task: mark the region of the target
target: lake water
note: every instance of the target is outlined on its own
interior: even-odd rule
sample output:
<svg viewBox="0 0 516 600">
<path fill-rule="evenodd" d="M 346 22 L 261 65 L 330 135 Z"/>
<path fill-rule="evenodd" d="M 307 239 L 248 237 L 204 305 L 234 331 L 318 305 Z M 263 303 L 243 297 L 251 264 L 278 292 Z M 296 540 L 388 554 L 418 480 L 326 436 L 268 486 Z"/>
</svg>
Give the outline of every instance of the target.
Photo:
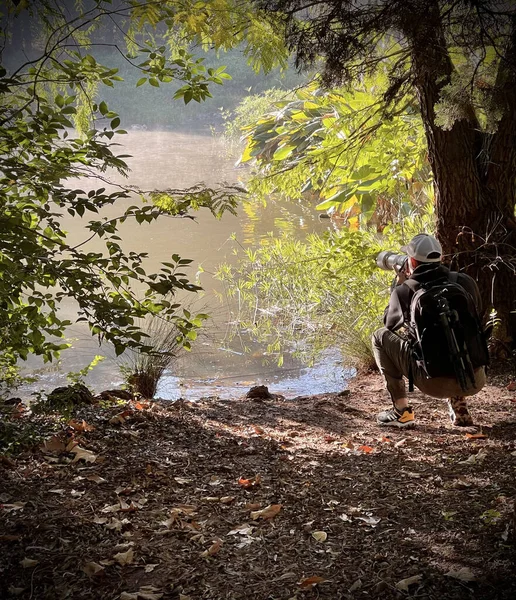
<svg viewBox="0 0 516 600">
<path fill-rule="evenodd" d="M 231 306 L 228 301 L 220 301 L 219 297 L 224 291 L 222 284 L 212 276 L 220 262 L 234 262 L 232 233 L 243 246 L 255 245 L 270 232 L 276 234 L 287 231 L 291 235 L 302 237 L 311 232 L 323 232 L 328 226 L 328 220 L 319 220 L 319 212 L 300 203 L 269 203 L 265 206 L 240 207 L 237 217 L 227 213 L 221 220 L 214 219 L 208 211 L 201 211 L 195 220 L 164 217 L 151 224 L 138 225 L 127 221 L 120 229 L 124 249 L 149 253 L 147 272 L 156 269 L 174 253 L 193 260 L 192 267 L 187 273 L 192 281 L 195 277 L 198 265 L 202 265 L 200 280 L 204 290 L 193 303 L 193 311 L 209 313 L 212 317 L 204 334 L 190 353 L 186 353 L 174 366 L 174 372 L 165 377 L 157 393 L 163 398 L 194 398 L 213 395 L 224 397 L 239 395 L 252 385 L 265 384 L 274 392 L 296 395 L 342 390 L 345 385 L 346 374 L 335 355 L 327 354 L 315 368 L 307 369 L 288 355 L 282 368 L 264 362 L 264 349 L 255 343 L 250 354 L 245 354 L 239 342 L 228 340 Z M 119 153 L 132 155 L 127 161 L 131 169 L 130 177 L 124 180 L 117 173 L 109 173 L 109 179 L 115 183 L 122 181 L 146 190 L 189 187 L 198 183 L 214 186 L 223 182 L 234 184 L 245 178 L 245 170 L 234 168 L 235 158 L 229 156 L 223 141 L 213 136 L 167 132 L 133 131 L 118 137 L 117 142 L 124 144 Z M 123 380 L 114 354 L 107 345 L 100 348 L 84 326 L 74 325 L 68 330 L 74 349 L 64 353 L 60 367 L 42 368 L 37 389 L 66 384 L 66 372 L 82 370 L 97 354 L 107 357 L 87 377 L 88 385 L 98 391 L 121 385 Z M 63 221 L 72 241 L 77 242 L 85 238 L 84 221 L 68 218 Z M 128 206 L 136 202 L 131 198 L 103 212 L 107 216 L 119 215 Z M 101 187 L 100 183 L 89 180 L 79 184 L 82 189 Z M 84 248 L 93 251 L 101 250 L 102 244 L 91 243 Z M 63 307 L 73 318 L 73 303 Z M 37 367 L 33 360 L 30 367 Z"/>
</svg>

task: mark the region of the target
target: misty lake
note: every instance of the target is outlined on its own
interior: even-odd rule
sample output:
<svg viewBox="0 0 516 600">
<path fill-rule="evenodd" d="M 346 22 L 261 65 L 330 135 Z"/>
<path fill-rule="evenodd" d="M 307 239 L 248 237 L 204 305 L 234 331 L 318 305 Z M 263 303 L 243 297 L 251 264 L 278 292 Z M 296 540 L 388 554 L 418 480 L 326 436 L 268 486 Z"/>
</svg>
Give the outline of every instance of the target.
<svg viewBox="0 0 516 600">
<path fill-rule="evenodd" d="M 187 273 L 190 280 L 195 280 L 198 265 L 203 266 L 200 281 L 204 291 L 196 295 L 190 309 L 194 312 L 206 312 L 212 317 L 192 350 L 179 359 L 158 390 L 158 396 L 172 399 L 180 397 L 191 398 L 214 395 L 225 397 L 240 395 L 252 385 L 265 384 L 274 392 L 292 395 L 342 390 L 344 385 L 345 373 L 335 355 L 325 357 L 315 367 L 307 368 L 287 355 L 282 369 L 265 361 L 264 348 L 253 343 L 251 353 L 245 353 L 237 338 L 230 340 L 231 318 L 231 304 L 225 296 L 222 283 L 212 276 L 221 262 L 235 262 L 233 234 L 242 246 L 256 245 L 270 232 L 278 236 L 282 231 L 301 238 L 312 232 L 322 232 L 328 228 L 328 220 L 319 220 L 319 212 L 302 204 L 270 202 L 265 206 L 239 206 L 237 217 L 227 214 L 217 221 L 206 209 L 196 214 L 196 220 L 164 217 L 151 224 L 124 223 L 120 228 L 123 249 L 150 253 L 145 269 L 150 272 L 175 253 L 194 261 Z M 126 135 L 116 136 L 115 140 L 122 145 L 117 153 L 132 155 L 127 161 L 131 170 L 127 180 L 115 173 L 109 173 L 109 179 L 114 183 L 123 181 L 146 190 L 188 187 L 201 182 L 212 187 L 222 183 L 237 184 L 245 178 L 246 170 L 234 167 L 235 157 L 230 157 L 223 139 L 207 135 L 152 131 L 131 131 Z M 85 326 L 77 324 L 69 327 L 69 337 L 74 349 L 63 353 L 60 365 L 40 368 L 40 381 L 30 387 L 37 389 L 66 384 L 66 372 L 82 370 L 98 354 L 107 357 L 87 377 L 87 383 L 95 392 L 119 386 L 124 382 L 114 353 L 107 345 L 100 348 Z M 63 218 L 64 227 L 70 234 L 70 240 L 76 243 L 86 238 L 83 219 Z M 129 199 L 103 211 L 102 215 L 115 216 L 139 200 Z M 88 180 L 77 185 L 85 190 L 104 186 L 97 181 Z M 71 303 L 63 308 L 73 320 L 73 307 Z M 99 251 L 103 245 L 89 243 L 88 250 Z M 28 364 L 34 369 L 38 366 L 34 360 Z"/>
</svg>

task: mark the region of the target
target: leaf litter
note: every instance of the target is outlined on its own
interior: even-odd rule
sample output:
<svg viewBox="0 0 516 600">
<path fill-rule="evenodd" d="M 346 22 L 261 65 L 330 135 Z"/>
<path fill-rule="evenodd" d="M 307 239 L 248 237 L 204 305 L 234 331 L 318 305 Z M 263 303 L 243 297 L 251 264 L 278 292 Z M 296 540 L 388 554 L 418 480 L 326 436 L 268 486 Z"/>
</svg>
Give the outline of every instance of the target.
<svg viewBox="0 0 516 600">
<path fill-rule="evenodd" d="M 211 398 L 195 403 L 129 402 L 124 406 L 83 408 L 37 449 L 0 466 L 0 526 L 1 530 L 0 561 L 7 569 L 0 583 L 0 596 L 32 589 L 34 598 L 71 597 L 75 600 L 129 600 L 229 598 L 264 600 L 269 597 L 300 599 L 319 590 L 332 599 L 348 592 L 388 600 L 423 589 L 431 597 L 470 599 L 473 584 L 477 595 L 487 600 L 515 597 L 511 518 L 512 502 L 496 500 L 513 484 L 516 428 L 507 412 L 513 404 L 493 401 L 507 391 L 493 386 L 471 401 L 485 437 L 468 437 L 448 427 L 444 404 L 415 394 L 417 429 L 383 435 L 374 424 L 374 414 L 384 407 L 378 377 L 372 375 L 351 381 L 349 396 L 329 394 L 292 400 L 275 399 L 260 403 L 244 399 L 228 402 Z M 456 565 L 460 554 L 471 568 Z M 497 520 L 479 516 L 498 513 Z M 448 521 L 442 514 L 456 512 Z"/>
</svg>

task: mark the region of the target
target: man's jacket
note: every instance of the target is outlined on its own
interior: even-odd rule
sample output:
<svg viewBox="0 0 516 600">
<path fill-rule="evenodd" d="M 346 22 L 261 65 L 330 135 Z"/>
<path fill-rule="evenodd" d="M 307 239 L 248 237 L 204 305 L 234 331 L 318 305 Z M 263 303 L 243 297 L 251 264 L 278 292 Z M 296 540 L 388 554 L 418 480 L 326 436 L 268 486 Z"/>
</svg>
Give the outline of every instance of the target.
<svg viewBox="0 0 516 600">
<path fill-rule="evenodd" d="M 413 290 L 403 283 L 395 288 L 391 294 L 389 304 L 384 315 L 384 323 L 386 328 L 394 332 L 404 325 L 410 323 L 410 303 L 414 294 L 420 286 L 415 286 Z M 449 280 L 449 276 L 450 270 L 443 265 L 434 263 L 426 263 L 418 266 L 411 275 L 410 279 L 414 280 L 420 284 L 435 284 L 444 283 Z M 463 287 L 473 298 L 478 313 L 480 314 L 481 308 L 481 299 L 478 287 L 475 281 L 469 275 L 462 273 L 458 273 L 457 283 Z"/>
</svg>

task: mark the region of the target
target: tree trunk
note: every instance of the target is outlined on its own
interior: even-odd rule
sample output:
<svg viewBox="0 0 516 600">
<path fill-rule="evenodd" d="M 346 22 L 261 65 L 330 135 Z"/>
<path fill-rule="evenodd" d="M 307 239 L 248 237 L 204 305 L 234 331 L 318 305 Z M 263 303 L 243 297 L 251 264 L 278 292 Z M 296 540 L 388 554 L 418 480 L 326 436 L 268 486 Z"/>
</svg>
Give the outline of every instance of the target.
<svg viewBox="0 0 516 600">
<path fill-rule="evenodd" d="M 507 60 L 501 63 L 496 98 L 497 106 L 503 108 L 503 116 L 494 134 L 482 133 L 473 108 L 466 104 L 462 107 L 462 118 L 456 119 L 450 129 L 443 129 L 436 124 L 436 106 L 441 98 L 441 90 L 450 82 L 454 67 L 448 54 L 437 2 L 429 2 L 420 20 L 424 25 L 407 33 L 412 42 L 413 74 L 428 144 L 429 158 L 434 177 L 438 237 L 441 241 L 446 259 L 454 267 L 466 271 L 478 282 L 482 296 L 484 317 L 494 308 L 499 321 L 497 334 L 505 348 L 510 351 L 511 336 L 510 325 L 510 312 L 516 310 L 516 223 L 514 217 L 516 190 L 516 49 L 515 35 L 506 55 Z"/>
</svg>

